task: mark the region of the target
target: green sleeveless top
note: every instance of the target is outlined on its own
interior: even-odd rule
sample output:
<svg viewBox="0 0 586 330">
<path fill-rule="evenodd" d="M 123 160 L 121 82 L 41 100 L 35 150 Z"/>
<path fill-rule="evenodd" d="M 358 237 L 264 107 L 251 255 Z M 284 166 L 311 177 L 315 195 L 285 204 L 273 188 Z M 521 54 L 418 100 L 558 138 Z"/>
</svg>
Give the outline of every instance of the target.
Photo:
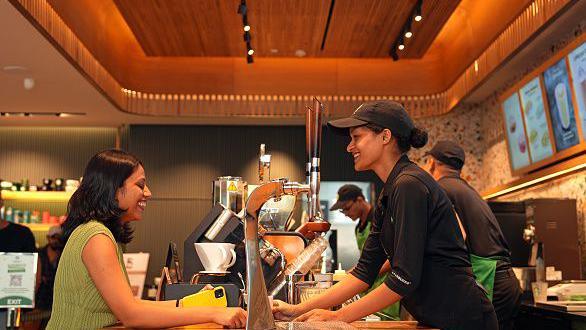
<svg viewBox="0 0 586 330">
<path fill-rule="evenodd" d="M 106 234 L 116 246 L 119 262 L 128 282 L 128 276 L 124 265 L 122 252 L 109 229 L 99 221 L 91 221 L 78 227 L 73 231 L 66 244 L 60 258 L 54 285 L 54 297 L 52 309 L 52 314 L 46 329 L 50 330 L 65 329 L 97 329 L 112 325 L 118 321 L 100 294 L 92 280 L 82 260 L 82 252 L 89 239 L 98 234 Z"/>
</svg>

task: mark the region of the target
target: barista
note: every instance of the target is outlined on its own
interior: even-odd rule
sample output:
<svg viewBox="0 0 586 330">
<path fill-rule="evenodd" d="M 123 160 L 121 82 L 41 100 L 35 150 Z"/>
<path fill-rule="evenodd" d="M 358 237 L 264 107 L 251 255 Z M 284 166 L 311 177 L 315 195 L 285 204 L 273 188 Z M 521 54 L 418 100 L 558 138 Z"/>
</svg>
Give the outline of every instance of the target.
<svg viewBox="0 0 586 330">
<path fill-rule="evenodd" d="M 499 322 L 499 330 L 514 329 L 514 321 L 520 302 L 521 290 L 519 284 L 511 267 L 510 254 L 507 243 L 496 219 L 490 208 L 474 188 L 469 185 L 461 176 L 461 170 L 465 162 L 465 152 L 458 144 L 452 141 L 440 141 L 427 153 L 429 157 L 426 164 L 426 168 L 447 194 L 454 206 L 467 234 L 466 242 L 470 252 L 474 272 L 478 280 L 489 293 Z"/>
<path fill-rule="evenodd" d="M 277 318 L 296 318 L 300 321 L 311 320 L 336 320 L 352 322 L 375 312 L 400 300 L 407 310 L 421 323 L 432 327 L 446 329 L 498 329 L 494 309 L 483 291 L 476 283 L 472 272 L 467 249 L 449 199 L 429 174 L 410 161 L 406 154 L 411 147 L 421 148 L 427 141 L 427 133 L 415 127 L 403 106 L 396 102 L 383 100 L 363 104 L 348 118 L 333 121 L 328 124 L 336 132 L 351 135 L 351 141 L 346 150 L 353 155 L 355 171 L 373 170 L 385 184 L 376 205 L 375 218 L 370 234 L 367 239 L 357 266 L 346 278 L 322 294 L 298 305 L 291 305 L 278 301 L 273 310 Z M 391 270 L 384 284 L 368 294 L 360 300 L 335 311 L 322 310 L 342 303 L 371 286 L 385 260 L 390 262 Z"/>
</svg>

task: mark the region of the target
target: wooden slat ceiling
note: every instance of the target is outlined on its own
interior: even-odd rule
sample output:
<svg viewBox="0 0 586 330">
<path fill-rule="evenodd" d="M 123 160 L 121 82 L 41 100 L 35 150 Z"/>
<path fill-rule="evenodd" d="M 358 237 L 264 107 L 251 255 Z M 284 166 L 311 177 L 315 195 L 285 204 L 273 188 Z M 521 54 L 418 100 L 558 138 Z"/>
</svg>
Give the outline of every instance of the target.
<svg viewBox="0 0 586 330">
<path fill-rule="evenodd" d="M 248 18 L 251 26 L 252 44 L 257 56 L 294 56 L 296 50 L 303 49 L 308 57 L 371 58 L 388 57 L 389 50 L 416 5 L 417 0 L 248 0 Z M 210 57 L 221 56 L 235 57 L 244 56 L 246 49 L 243 40 L 242 19 L 236 12 L 240 0 L 169 0 L 113 0 L 147 56 L 191 57 L 196 56 Z M 421 58 L 461 0 L 423 0 L 423 22 L 413 23 L 414 37 L 408 40 L 407 47 L 401 54 L 401 58 Z M 333 4 L 330 24 L 323 49 L 321 48 L 330 9 Z"/>
</svg>

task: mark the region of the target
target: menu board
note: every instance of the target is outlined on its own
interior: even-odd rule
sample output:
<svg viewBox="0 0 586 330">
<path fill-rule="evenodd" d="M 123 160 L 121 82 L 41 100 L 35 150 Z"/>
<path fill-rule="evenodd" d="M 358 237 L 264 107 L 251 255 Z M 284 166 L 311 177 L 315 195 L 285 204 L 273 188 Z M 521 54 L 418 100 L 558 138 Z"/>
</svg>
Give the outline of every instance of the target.
<svg viewBox="0 0 586 330">
<path fill-rule="evenodd" d="M 530 164 L 527 146 L 527 143 L 524 130 L 524 126 L 519 101 L 518 94 L 514 93 L 507 99 L 503 103 L 503 108 L 508 139 L 509 153 L 513 170 L 517 170 Z"/>
<path fill-rule="evenodd" d="M 579 140 L 578 132 L 572 103 L 571 92 L 565 58 L 550 67 L 543 73 L 549 108 L 555 139 L 556 146 L 558 151 L 563 150 L 578 144 Z"/>
<path fill-rule="evenodd" d="M 584 139 L 586 139 L 586 43 L 583 43 L 582 45 L 570 53 L 568 57 L 572 76 L 572 80 L 580 119 Z"/>
<path fill-rule="evenodd" d="M 553 155 L 553 148 L 551 142 L 549 130 L 544 107 L 543 97 L 540 84 L 539 77 L 536 77 L 520 89 L 519 93 L 521 98 L 521 102 L 523 109 L 527 134 L 532 162 L 536 162 L 547 158 Z"/>
</svg>

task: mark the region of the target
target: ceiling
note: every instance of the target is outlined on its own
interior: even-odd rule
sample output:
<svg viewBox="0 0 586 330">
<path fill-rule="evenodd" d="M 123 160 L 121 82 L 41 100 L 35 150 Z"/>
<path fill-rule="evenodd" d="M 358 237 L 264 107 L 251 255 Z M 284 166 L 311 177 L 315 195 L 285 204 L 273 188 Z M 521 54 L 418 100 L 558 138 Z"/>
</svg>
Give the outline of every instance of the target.
<svg viewBox="0 0 586 330">
<path fill-rule="evenodd" d="M 47 0 L 104 68 L 125 88 L 166 93 L 272 93 L 279 95 L 302 93 L 354 95 L 405 95 L 437 93 L 447 88 L 532 0 L 492 0 L 488 6 L 486 1 L 466 0 L 424 1 L 424 14 L 444 11 L 444 15 L 438 15 L 434 24 L 422 25 L 411 41 L 403 58 L 395 63 L 387 57 L 387 39 L 397 28 L 400 14 L 412 10 L 415 0 L 387 1 L 335 1 L 324 50 L 320 49 L 331 1 L 306 0 L 290 1 L 248 1 L 253 44 L 258 55 L 251 66 L 245 63 L 240 16 L 234 12 L 239 1 L 202 1 L 75 0 Z M 0 7 L 0 43 L 12 46 L 0 52 L 0 69 L 5 66 L 22 66 L 27 70 L 7 73 L 0 70 L 0 111 L 59 112 L 81 112 L 87 115 L 78 117 L 0 118 L 0 125 L 117 126 L 121 124 L 299 124 L 298 120 L 262 118 L 160 117 L 126 114 L 115 107 L 79 72 L 9 2 L 3 1 Z M 170 3 L 186 6 L 188 2 L 194 7 L 188 16 L 201 12 L 209 13 L 200 20 L 167 21 L 174 15 Z M 22 88 L 25 77 L 33 77 L 36 83 L 32 91 Z M 307 52 L 306 58 L 290 57 L 298 48 Z M 159 17 L 151 17 L 156 9 L 160 9 Z"/>
<path fill-rule="evenodd" d="M 389 50 L 414 12 L 419 0 L 399 0 L 391 1 L 369 0 L 295 0 L 273 1 L 249 0 L 247 4 L 248 21 L 252 28 L 252 45 L 257 56 L 293 57 L 298 50 L 302 50 L 309 57 L 357 57 L 361 58 L 380 57 L 389 58 Z M 147 56 L 213 56 L 236 57 L 244 55 L 246 50 L 243 40 L 242 20 L 237 11 L 240 0 L 219 1 L 215 0 L 180 0 L 170 1 L 114 0 L 116 6 Z M 421 58 L 461 0 L 425 0 L 422 7 L 425 23 L 412 21 L 413 37 L 409 40 L 409 45 L 401 55 L 405 58 Z"/>
</svg>

